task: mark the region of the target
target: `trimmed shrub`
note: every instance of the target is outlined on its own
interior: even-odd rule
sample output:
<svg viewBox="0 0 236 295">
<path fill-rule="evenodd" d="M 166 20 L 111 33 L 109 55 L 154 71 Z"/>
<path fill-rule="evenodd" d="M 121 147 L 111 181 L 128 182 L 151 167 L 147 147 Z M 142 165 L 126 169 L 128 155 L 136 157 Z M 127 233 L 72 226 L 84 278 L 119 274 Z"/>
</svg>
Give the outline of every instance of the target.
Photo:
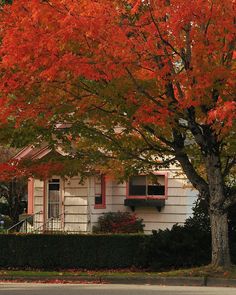
<svg viewBox="0 0 236 295">
<path fill-rule="evenodd" d="M 63 235 L 12 235 L 0 234 L 0 267 L 9 267 L 51 269 L 75 268 L 92 269 L 115 269 L 133 267 L 131 266 L 159 271 L 164 270 L 198 266 L 208 264 L 211 258 L 210 235 L 192 228 L 187 228 L 176 225 L 170 230 L 155 232 L 151 235 L 124 235 Z M 231 243 L 231 254 L 233 259 L 236 252 L 236 243 Z"/>
<path fill-rule="evenodd" d="M 174 225 L 172 229 L 161 230 L 157 232 L 154 230 L 153 235 L 149 236 L 145 242 L 143 252 L 146 253 L 146 265 L 150 268 L 154 270 L 175 269 L 185 267 L 191 267 L 203 265 L 210 263 L 211 253 L 211 244 L 210 235 L 205 232 L 192 227 L 192 228 L 183 227 L 183 226 Z"/>
<path fill-rule="evenodd" d="M 152 235 L 135 234 L 77 235 L 21 235 L 12 235 L 0 234 L 0 267 L 9 267 L 53 269 L 70 268 L 99 269 L 107 268 L 114 269 L 130 267 L 148 268 L 154 270 L 164 270 L 198 266 L 210 263 L 211 257 L 211 239 L 209 223 L 209 219 L 200 206 L 194 209 L 194 216 L 188 219 L 184 226 L 175 225 L 171 230 L 167 230 L 153 231 Z M 232 262 L 236 264 L 236 244 L 234 220 L 230 218 L 230 246 Z M 109 215 L 109 223 L 112 218 L 113 214 Z"/>
<path fill-rule="evenodd" d="M 119 212 L 110 212 L 106 213 L 98 218 L 98 225 L 93 227 L 93 232 L 96 233 L 142 233 L 144 228 L 143 219 L 137 218 L 136 214 L 132 214 L 129 212 L 123 212 L 117 211 Z"/>
<path fill-rule="evenodd" d="M 29 267 L 33 268 L 50 269 L 73 268 L 96 269 L 108 268 L 113 269 L 135 266 L 139 267 L 143 265 L 140 245 L 143 243 L 144 235 L 38 235 L 34 234 L 30 235 L 10 235 L 0 234 L 0 267 L 16 267 L 25 268 Z"/>
</svg>

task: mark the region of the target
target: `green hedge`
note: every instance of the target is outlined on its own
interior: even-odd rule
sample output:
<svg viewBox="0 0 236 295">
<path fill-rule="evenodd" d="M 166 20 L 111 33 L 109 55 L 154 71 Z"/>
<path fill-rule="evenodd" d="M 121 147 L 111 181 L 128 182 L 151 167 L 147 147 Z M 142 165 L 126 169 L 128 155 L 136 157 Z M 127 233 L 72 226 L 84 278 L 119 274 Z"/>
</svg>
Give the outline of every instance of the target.
<svg viewBox="0 0 236 295">
<path fill-rule="evenodd" d="M 101 235 L 26 235 L 19 234 L 15 235 L 0 234 L 0 267 L 4 268 L 9 267 L 51 269 L 75 268 L 92 269 L 102 269 L 106 268 L 110 269 L 125 268 L 133 266 L 155 270 L 163 270 L 204 265 L 210 263 L 211 253 L 211 241 L 209 232 L 198 228 L 194 226 L 188 226 L 182 227 L 176 225 L 170 230 L 155 232 L 151 235 L 129 235 L 125 234 Z M 233 263 L 236 263 L 236 242 L 231 240 L 231 255 Z"/>
<path fill-rule="evenodd" d="M 146 257 L 147 265 L 153 270 L 158 270 L 175 268 L 182 268 L 198 266 L 205 265 L 209 264 L 211 260 L 211 242 L 210 233 L 205 231 L 200 230 L 195 227 L 185 227 L 174 225 L 171 230 L 168 229 L 157 232 L 153 231 L 153 235 L 148 236 L 145 242 L 145 249 L 142 250 L 146 253 Z"/>
<path fill-rule="evenodd" d="M 157 270 L 202 265 L 210 262 L 210 240 L 206 233 L 192 229 L 188 229 L 184 227 L 174 226 L 172 230 L 166 230 L 152 233 L 154 235 L 129 235 L 125 234 L 105 235 L 24 235 L 20 234 L 16 235 L 0 235 L 0 267 L 40 268 L 47 269 L 70 268 L 101 269 L 104 268 L 124 268 L 134 266 L 141 268 L 148 268 Z"/>
<path fill-rule="evenodd" d="M 143 265 L 142 258 L 140 254 L 140 246 L 144 239 L 144 235 L 6 235 L 2 234 L 0 237 L 0 267 L 17 267 L 24 268 L 28 267 L 35 268 L 51 269 L 60 268 L 83 268 L 87 269 L 108 268 L 122 268 L 126 267 Z"/>
</svg>

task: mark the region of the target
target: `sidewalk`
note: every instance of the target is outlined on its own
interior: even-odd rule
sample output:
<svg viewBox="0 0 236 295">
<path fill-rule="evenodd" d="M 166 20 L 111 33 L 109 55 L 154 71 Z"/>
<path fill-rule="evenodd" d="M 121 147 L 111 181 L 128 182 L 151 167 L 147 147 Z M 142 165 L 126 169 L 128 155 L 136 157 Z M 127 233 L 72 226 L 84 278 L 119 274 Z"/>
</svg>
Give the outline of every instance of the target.
<svg viewBox="0 0 236 295">
<path fill-rule="evenodd" d="M 0 282 L 30 282 L 43 283 L 41 282 L 50 283 L 69 283 L 102 284 L 127 284 L 146 285 L 144 284 L 153 285 L 183 286 L 208 286 L 231 287 L 236 287 L 236 279 L 230 279 L 199 277 L 163 277 L 156 275 L 139 275 L 134 274 L 129 276 L 115 275 L 96 275 L 98 274 L 90 275 L 61 275 L 39 276 L 41 275 L 33 276 L 23 276 L 19 275 L 15 276 L 11 275 L 6 275 L 0 274 Z"/>
</svg>

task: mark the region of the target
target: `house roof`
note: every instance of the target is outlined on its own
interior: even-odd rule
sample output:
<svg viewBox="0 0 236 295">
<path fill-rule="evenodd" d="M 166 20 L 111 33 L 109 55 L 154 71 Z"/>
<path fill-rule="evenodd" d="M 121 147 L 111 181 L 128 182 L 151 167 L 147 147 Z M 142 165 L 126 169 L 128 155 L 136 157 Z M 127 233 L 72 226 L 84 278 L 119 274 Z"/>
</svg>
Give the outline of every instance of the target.
<svg viewBox="0 0 236 295">
<path fill-rule="evenodd" d="M 31 145 L 24 148 L 17 153 L 13 158 L 13 159 L 18 160 L 29 159 L 33 160 L 37 160 L 42 158 L 48 154 L 52 151 L 52 148 L 49 147 L 47 143 L 44 143 L 39 146 L 35 146 Z M 56 149 L 56 153 L 57 152 L 63 156 L 67 155 L 66 154 L 60 147 L 57 147 Z"/>
<path fill-rule="evenodd" d="M 41 144 L 36 146 L 32 145 L 27 146 L 20 150 L 13 158 L 15 160 L 29 159 L 33 160 L 40 159 L 47 155 L 48 154 L 52 151 L 52 148 L 49 147 L 48 143 L 45 142 Z M 70 124 L 63 123 L 59 123 L 55 126 L 57 130 L 62 129 L 66 129 L 70 127 L 72 125 Z M 58 146 L 55 151 L 64 156 L 66 155 L 66 154 L 60 146 Z"/>
</svg>

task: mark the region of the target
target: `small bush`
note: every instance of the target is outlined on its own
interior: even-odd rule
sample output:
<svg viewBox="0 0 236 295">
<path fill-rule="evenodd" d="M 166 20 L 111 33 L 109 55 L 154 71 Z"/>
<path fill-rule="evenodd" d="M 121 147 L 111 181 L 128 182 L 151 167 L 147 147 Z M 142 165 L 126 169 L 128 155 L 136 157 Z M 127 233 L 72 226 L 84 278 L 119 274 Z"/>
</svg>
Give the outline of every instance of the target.
<svg viewBox="0 0 236 295">
<path fill-rule="evenodd" d="M 153 231 L 153 235 L 146 239 L 143 251 L 146 255 L 147 262 L 146 265 L 150 268 L 154 270 L 176 269 L 178 268 L 199 266 L 210 263 L 211 251 L 211 243 L 210 234 L 207 233 L 194 227 L 185 227 L 177 225 L 174 225 L 170 231 L 169 229 L 157 231 Z"/>
<path fill-rule="evenodd" d="M 0 214 L 0 229 L 4 229 L 4 230 L 12 226 L 13 225 L 12 221 L 9 216 L 4 215 Z"/>
<path fill-rule="evenodd" d="M 123 212 L 117 211 L 119 212 L 110 212 L 106 213 L 98 218 L 98 225 L 93 227 L 93 232 L 96 233 L 142 233 L 144 228 L 143 219 L 137 218 L 137 216 L 128 212 Z"/>
<path fill-rule="evenodd" d="M 200 236 L 204 234 L 205 234 L 207 242 L 208 244 L 210 240 L 211 232 L 210 219 L 208 211 L 208 207 L 206 203 L 203 199 L 199 198 L 195 204 L 194 208 L 193 209 L 193 216 L 188 218 L 185 223 L 184 228 L 187 230 L 192 230 L 195 234 L 196 236 L 196 233 L 200 233 Z M 231 257 L 232 263 L 236 264 L 236 205 L 233 205 L 233 206 L 229 208 L 228 217 L 229 240 L 229 244 L 231 253 Z M 203 238 L 202 243 L 203 246 L 199 248 L 201 249 L 204 245 L 205 248 L 206 243 Z M 199 237 L 195 237 L 198 239 L 199 241 Z"/>
</svg>

